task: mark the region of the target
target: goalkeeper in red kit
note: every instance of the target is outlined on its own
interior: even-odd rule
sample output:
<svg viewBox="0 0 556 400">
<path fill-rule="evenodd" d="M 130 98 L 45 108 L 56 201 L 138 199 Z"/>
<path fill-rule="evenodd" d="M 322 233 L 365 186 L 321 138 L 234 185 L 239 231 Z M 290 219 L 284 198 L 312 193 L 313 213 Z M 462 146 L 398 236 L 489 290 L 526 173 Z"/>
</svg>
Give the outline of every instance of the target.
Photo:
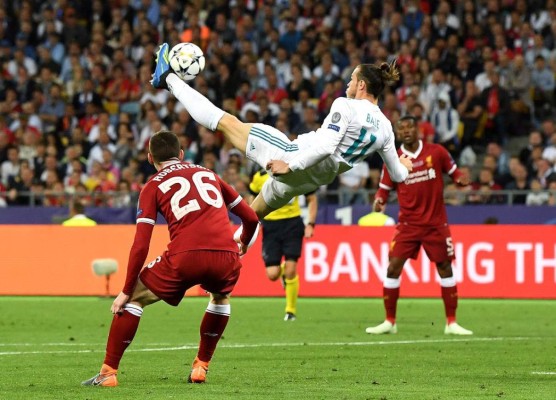
<svg viewBox="0 0 556 400">
<path fill-rule="evenodd" d="M 161 299 L 174 307 L 179 304 L 188 288 L 198 284 L 212 295 L 200 325 L 200 341 L 197 355 L 194 359 L 188 381 L 192 383 L 203 383 L 214 352 L 228 322 L 231 310 L 229 296 L 239 278 L 241 266 L 240 256 L 245 253 L 255 238 L 258 227 L 258 219 L 255 213 L 236 191 L 209 169 L 182 161 L 183 155 L 178 137 L 172 132 L 163 130 L 156 133 L 150 138 L 148 159 L 158 172 L 150 178 L 141 191 L 138 203 L 135 238 L 130 251 L 125 284 L 111 306 L 111 311 L 114 315 L 108 337 L 104 362 L 99 373 L 81 384 L 88 386 L 114 387 L 118 385 L 117 374 L 121 358 L 134 337 L 145 307 Z M 151 236 L 159 212 L 167 222 L 170 238 L 167 250 L 143 268 L 148 253 Z M 228 209 L 242 220 L 242 232 L 236 243 L 229 220 Z"/>
<path fill-rule="evenodd" d="M 443 198 L 443 174 L 448 174 L 457 185 L 465 186 L 469 184 L 469 178 L 459 171 L 454 161 L 446 149 L 440 145 L 426 143 L 419 139 L 417 120 L 411 116 L 405 116 L 398 121 L 397 128 L 398 139 L 403 143 L 397 153 L 407 155 L 413 162 L 413 170 L 403 183 L 395 183 L 391 180 L 387 170 L 383 168 L 382 175 L 373 206 L 375 211 L 384 211 L 390 190 L 396 189 L 400 208 L 399 221 L 390 248 L 388 270 L 383 285 L 383 294 L 386 317 L 385 321 L 377 326 L 367 328 L 366 332 L 370 334 L 397 333 L 396 312 L 400 288 L 400 276 L 407 258 L 416 259 L 422 245 L 429 259 L 435 263 L 440 277 L 441 292 L 446 315 L 445 334 L 464 335 L 472 335 L 473 332 L 462 327 L 456 321 L 456 311 L 458 300 L 456 280 L 452 270 L 452 261 L 454 257 L 454 249 Z"/>
</svg>

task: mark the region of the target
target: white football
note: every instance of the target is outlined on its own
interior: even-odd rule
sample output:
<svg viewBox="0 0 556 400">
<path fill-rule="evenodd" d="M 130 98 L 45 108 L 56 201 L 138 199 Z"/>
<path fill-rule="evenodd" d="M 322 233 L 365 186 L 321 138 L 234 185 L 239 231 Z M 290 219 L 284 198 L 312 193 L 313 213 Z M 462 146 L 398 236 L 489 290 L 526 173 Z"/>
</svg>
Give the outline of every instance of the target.
<svg viewBox="0 0 556 400">
<path fill-rule="evenodd" d="M 205 58 L 202 50 L 195 44 L 187 42 L 176 44 L 169 52 L 169 64 L 172 69 L 183 81 L 192 81 L 205 67 Z"/>
</svg>

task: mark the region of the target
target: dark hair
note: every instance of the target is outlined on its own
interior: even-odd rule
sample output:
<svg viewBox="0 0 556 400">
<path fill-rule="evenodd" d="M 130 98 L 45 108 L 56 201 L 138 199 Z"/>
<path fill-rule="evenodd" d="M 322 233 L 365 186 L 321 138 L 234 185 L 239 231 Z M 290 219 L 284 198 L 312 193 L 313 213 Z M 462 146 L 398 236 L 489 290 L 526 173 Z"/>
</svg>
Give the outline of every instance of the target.
<svg viewBox="0 0 556 400">
<path fill-rule="evenodd" d="M 417 126 L 418 124 L 417 118 L 412 115 L 410 115 L 408 114 L 400 118 L 399 119 L 397 123 L 398 125 L 406 121 L 411 121 L 413 125 L 413 126 Z"/>
<path fill-rule="evenodd" d="M 84 214 L 85 208 L 84 209 L 84 204 L 78 199 L 73 199 L 71 203 L 71 207 L 74 213 L 77 214 Z"/>
<path fill-rule="evenodd" d="M 381 94 L 386 86 L 390 86 L 399 80 L 400 75 L 396 65 L 396 59 L 390 63 L 391 64 L 384 62 L 379 65 L 373 64 L 359 64 L 359 71 L 357 75 L 358 80 L 362 80 L 366 83 L 367 89 L 367 93 L 372 94 L 376 99 Z"/>
<path fill-rule="evenodd" d="M 167 130 L 162 130 L 157 132 L 151 137 L 149 145 L 149 150 L 155 163 L 158 163 L 179 157 L 180 149 L 180 145 L 179 140 L 175 133 Z"/>
</svg>

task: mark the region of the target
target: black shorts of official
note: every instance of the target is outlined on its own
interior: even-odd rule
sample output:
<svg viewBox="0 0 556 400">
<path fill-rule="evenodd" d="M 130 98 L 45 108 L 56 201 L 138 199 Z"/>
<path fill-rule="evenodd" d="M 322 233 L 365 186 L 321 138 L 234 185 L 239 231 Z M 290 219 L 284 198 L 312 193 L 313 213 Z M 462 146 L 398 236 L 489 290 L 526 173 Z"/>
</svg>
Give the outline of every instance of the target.
<svg viewBox="0 0 556 400">
<path fill-rule="evenodd" d="M 266 267 L 280 265 L 281 261 L 283 257 L 287 260 L 297 261 L 301 255 L 305 226 L 301 217 L 292 218 L 270 221 L 262 220 L 263 234 L 262 247 L 263 259 Z"/>
</svg>

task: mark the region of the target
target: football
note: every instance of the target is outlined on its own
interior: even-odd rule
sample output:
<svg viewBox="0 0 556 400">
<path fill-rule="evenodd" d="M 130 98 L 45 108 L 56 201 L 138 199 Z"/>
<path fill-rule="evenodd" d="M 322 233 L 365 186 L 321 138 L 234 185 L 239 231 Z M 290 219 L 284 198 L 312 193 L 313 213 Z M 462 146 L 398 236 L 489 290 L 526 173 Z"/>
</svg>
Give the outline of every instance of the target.
<svg viewBox="0 0 556 400">
<path fill-rule="evenodd" d="M 205 68 L 205 58 L 202 50 L 196 45 L 192 43 L 185 42 L 175 45 L 169 52 L 169 64 L 173 71 L 184 81 L 191 81 Z"/>
</svg>

